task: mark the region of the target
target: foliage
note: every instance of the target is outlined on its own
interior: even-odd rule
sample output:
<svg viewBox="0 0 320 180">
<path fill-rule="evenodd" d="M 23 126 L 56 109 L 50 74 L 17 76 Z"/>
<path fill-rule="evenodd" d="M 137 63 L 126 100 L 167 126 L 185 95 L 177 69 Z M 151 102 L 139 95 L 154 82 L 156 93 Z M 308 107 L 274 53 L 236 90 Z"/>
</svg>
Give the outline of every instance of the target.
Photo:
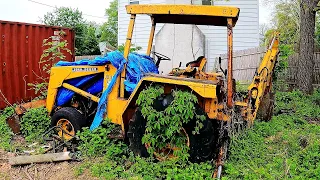
<svg viewBox="0 0 320 180">
<path fill-rule="evenodd" d="M 283 77 L 283 75 L 282 75 L 288 67 L 288 57 L 294 53 L 293 45 L 282 44 L 281 43 L 279 47 L 280 53 L 280 55 L 278 59 L 277 65 L 275 67 L 273 78 L 274 83 L 276 81 L 278 77 Z"/>
<path fill-rule="evenodd" d="M 297 42 L 299 42 L 300 20 L 300 13 L 299 2 L 296 0 L 291 0 L 287 1 L 282 1 L 275 5 L 275 11 L 273 19 L 274 20 L 272 20 L 275 26 L 280 33 L 280 38 L 283 44 L 293 44 Z"/>
<path fill-rule="evenodd" d="M 54 26 L 59 26 L 63 27 L 72 28 L 75 32 L 75 55 L 97 55 L 96 53 L 100 54 L 100 50 L 98 53 L 99 48 L 98 47 L 98 38 L 97 38 L 95 33 L 96 27 L 92 26 L 93 25 L 89 23 L 84 20 L 82 12 L 77 9 L 70 8 L 66 7 L 55 8 L 52 12 L 48 12 L 41 20 L 43 24 Z M 94 34 L 93 36 L 93 32 L 94 30 Z"/>
<path fill-rule="evenodd" d="M 151 86 L 141 92 L 136 102 L 141 108 L 141 112 L 143 116 L 147 121 L 146 126 L 146 130 L 141 142 L 145 144 L 149 144 L 148 152 L 152 154 L 158 149 L 162 149 L 168 146 L 178 148 L 172 153 L 176 156 L 184 160 L 188 159 L 189 153 L 188 155 L 189 148 L 186 143 L 187 140 L 185 136 L 182 131 L 183 125 L 186 124 L 195 118 L 197 119 L 196 124 L 194 128 L 193 134 L 199 133 L 199 131 L 203 126 L 202 122 L 207 118 L 205 116 L 197 115 L 195 111 L 196 110 L 195 105 L 198 101 L 196 96 L 189 92 L 177 90 L 172 93 L 174 99 L 168 107 L 163 111 L 158 111 L 153 108 L 153 104 L 156 99 L 164 93 L 163 87 L 159 86 Z M 168 155 L 161 153 L 160 156 L 165 157 Z"/>
<path fill-rule="evenodd" d="M 123 146 L 123 142 L 119 142 L 113 139 L 111 139 L 107 136 L 116 128 L 116 125 L 110 122 L 110 120 L 104 120 L 103 125 L 103 127 L 101 126 L 92 131 L 91 132 L 89 128 L 83 128 L 83 130 L 82 131 L 77 133 L 77 135 L 80 139 L 79 150 L 80 150 L 82 155 L 86 157 L 96 157 L 104 155 L 109 156 L 117 154 L 118 155 L 123 153 L 128 150 L 127 149 L 127 148 Z"/>
<path fill-rule="evenodd" d="M 66 56 L 65 53 L 69 53 L 70 55 L 72 54 L 71 50 L 67 48 L 68 44 L 67 40 L 64 40 L 63 37 L 65 34 L 65 32 L 64 31 L 60 31 L 56 36 L 51 36 L 48 38 L 43 40 L 43 42 L 42 46 L 46 48 L 41 55 L 39 63 L 42 65 L 42 70 L 47 72 L 49 75 L 51 65 L 56 63 L 59 60 L 65 60 Z M 35 87 L 36 89 L 38 88 L 36 87 Z"/>
<path fill-rule="evenodd" d="M 180 162 L 172 160 L 165 161 L 159 162 L 155 162 L 153 158 L 140 158 L 139 156 L 135 157 L 132 152 L 129 152 L 127 146 L 119 141 L 109 140 L 113 143 L 105 143 L 106 141 L 102 140 L 101 142 L 104 144 L 103 151 L 94 151 L 101 155 L 93 159 L 90 155 L 90 159 L 86 159 L 84 163 L 75 169 L 77 175 L 81 175 L 84 171 L 84 169 L 89 169 L 94 176 L 107 179 L 165 179 L 179 179 L 183 178 L 192 179 L 203 179 L 208 178 L 212 175 L 213 169 L 212 164 L 208 163 L 195 164 L 187 162 Z M 96 137 L 106 137 L 103 133 L 99 134 L 102 128 L 99 128 L 100 130 L 91 132 L 96 135 L 91 136 L 94 141 L 98 144 L 100 138 Z M 91 146 L 81 146 L 85 149 Z M 88 145 L 96 146 L 95 144 L 89 143 Z M 102 154 L 106 154 L 102 157 L 101 156 Z"/>
<path fill-rule="evenodd" d="M 117 40 L 118 34 L 118 2 L 117 0 L 113 0 L 110 4 L 110 6 L 107 10 L 106 8 L 106 14 L 108 17 L 108 21 L 101 26 L 101 34 L 100 41 L 106 41 L 110 43 L 113 47 L 117 47 L 118 45 L 118 38 Z"/>
<path fill-rule="evenodd" d="M 6 119 L 14 114 L 14 107 L 10 107 L 12 106 L 6 108 L 1 112 L 0 119 L 0 130 L 1 134 L 0 139 L 0 148 L 5 150 L 9 150 L 11 149 L 11 145 L 10 142 L 13 135 L 13 133 L 8 125 L 7 126 Z"/>
<path fill-rule="evenodd" d="M 94 176 L 106 179 L 210 179 L 213 171 L 213 164 L 209 162 L 205 163 L 195 164 L 188 162 L 179 162 L 170 160 L 158 162 L 156 162 L 151 158 L 142 158 L 138 156 L 136 157 L 131 153 L 124 156 L 119 156 L 118 154 L 114 154 L 100 158 L 93 159 L 87 160 L 81 165 L 75 169 L 77 175 L 81 175 L 85 169 L 89 169 Z M 115 147 L 106 147 L 108 149 Z"/>
<path fill-rule="evenodd" d="M 103 125 L 105 127 L 100 127 L 91 132 L 88 128 L 84 128 L 83 131 L 77 134 L 81 141 L 79 148 L 84 157 L 88 157 L 83 164 L 76 168 L 76 174 L 81 175 L 85 169 L 89 169 L 94 176 L 106 179 L 210 179 L 214 168 L 211 162 L 196 164 L 191 163 L 182 159 L 171 159 L 166 161 L 156 162 L 152 157 L 148 158 L 135 157 L 133 154 L 123 142 L 108 138 L 108 135 L 117 127 L 108 120 L 104 120 Z M 189 93 L 178 91 L 174 91 L 175 99 L 170 108 L 165 111 L 171 111 L 172 115 L 174 113 L 172 109 L 177 109 L 176 118 L 182 118 L 185 120 L 178 120 L 185 123 L 192 116 L 190 112 L 193 108 L 193 103 L 189 103 L 198 101 L 195 96 Z M 147 90 L 142 91 L 144 95 L 139 97 L 139 104 L 144 105 L 148 108 L 148 106 L 158 95 L 163 93 L 163 88 L 150 86 Z M 160 135 L 173 139 L 177 139 L 173 135 L 179 133 L 182 124 L 178 124 L 177 119 L 174 118 L 170 119 L 163 119 L 165 124 L 160 126 L 172 126 L 172 128 L 165 132 L 172 133 L 171 137 L 164 134 Z M 147 93 L 152 94 L 150 98 L 143 98 Z M 151 121 L 158 131 L 158 125 L 155 125 L 157 121 Z M 150 133 L 155 133 L 152 127 Z M 181 106 L 180 104 L 186 104 L 185 106 Z M 149 119 L 152 118 L 152 112 L 151 115 Z"/>
<path fill-rule="evenodd" d="M 20 123 L 21 127 L 21 131 L 25 138 L 28 142 L 32 142 L 36 141 L 41 140 L 42 134 L 49 128 L 50 124 L 50 118 L 46 109 L 47 108 L 42 107 L 40 108 L 33 108 L 28 110 L 22 117 Z"/>
<path fill-rule="evenodd" d="M 256 122 L 254 127 L 239 135 L 233 138 L 230 149 L 230 155 L 225 167 L 225 179 L 286 179 L 290 178 L 297 179 L 320 179 L 320 140 L 319 136 L 320 132 L 320 122 L 319 118 L 320 110 L 320 106 L 316 103 L 320 98 L 320 91 L 318 90 L 312 95 L 305 96 L 301 91 L 285 92 L 280 92 L 276 94 L 276 114 L 270 122 Z"/>
<path fill-rule="evenodd" d="M 47 95 L 48 83 L 46 82 L 41 82 L 39 83 L 30 83 L 26 84 L 30 87 L 30 90 L 34 90 L 35 94 L 38 95 L 35 99 L 35 100 L 40 99 L 45 99 Z"/>
<path fill-rule="evenodd" d="M 133 43 L 130 47 L 130 52 L 136 52 L 142 49 L 143 48 L 139 46 L 135 46 Z M 124 51 L 125 45 L 124 44 L 120 44 L 122 45 L 118 46 L 118 50 L 123 53 Z"/>
<path fill-rule="evenodd" d="M 48 38 L 43 40 L 43 42 L 42 46 L 46 48 L 43 52 L 40 58 L 39 64 L 42 66 L 42 70 L 49 74 L 50 74 L 50 67 L 54 64 L 59 60 L 65 60 L 66 56 L 65 54 L 67 53 L 72 54 L 71 50 L 67 48 L 68 44 L 67 40 L 64 40 L 63 37 L 65 34 L 65 32 L 61 30 L 56 36 L 51 36 Z M 40 76 L 38 76 L 40 80 L 40 82 L 30 83 L 26 84 L 31 88 L 29 89 L 34 90 L 36 95 L 38 95 L 36 99 L 43 99 L 47 96 L 48 82 L 47 84 L 48 78 L 44 78 Z"/>
<path fill-rule="evenodd" d="M 101 54 L 99 46 L 98 39 L 96 35 L 96 29 L 98 28 L 91 24 L 88 24 L 86 30 L 86 36 L 84 38 L 84 47 L 85 47 L 82 52 L 83 55 L 97 55 Z"/>
<path fill-rule="evenodd" d="M 70 54 L 72 54 L 71 50 L 67 48 L 68 43 L 67 40 L 64 40 L 63 37 L 65 34 L 65 32 L 61 30 L 56 36 L 51 36 L 48 38 L 43 40 L 43 42 L 42 46 L 48 48 L 44 50 L 43 53 L 40 58 L 40 63 L 49 63 L 47 62 L 53 63 L 58 60 L 65 60 L 66 57 L 64 51 Z"/>
</svg>

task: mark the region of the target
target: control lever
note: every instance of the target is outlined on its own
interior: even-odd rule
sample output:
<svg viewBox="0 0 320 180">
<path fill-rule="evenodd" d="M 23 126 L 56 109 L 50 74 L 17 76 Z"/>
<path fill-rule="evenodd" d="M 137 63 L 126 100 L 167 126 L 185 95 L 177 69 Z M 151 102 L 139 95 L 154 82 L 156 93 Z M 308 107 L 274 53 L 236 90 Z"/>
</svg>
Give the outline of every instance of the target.
<svg viewBox="0 0 320 180">
<path fill-rule="evenodd" d="M 223 70 L 221 66 L 222 59 L 220 58 L 222 57 L 219 57 L 219 67 L 222 72 L 224 75 L 225 76 L 227 76 L 227 69 Z"/>
</svg>

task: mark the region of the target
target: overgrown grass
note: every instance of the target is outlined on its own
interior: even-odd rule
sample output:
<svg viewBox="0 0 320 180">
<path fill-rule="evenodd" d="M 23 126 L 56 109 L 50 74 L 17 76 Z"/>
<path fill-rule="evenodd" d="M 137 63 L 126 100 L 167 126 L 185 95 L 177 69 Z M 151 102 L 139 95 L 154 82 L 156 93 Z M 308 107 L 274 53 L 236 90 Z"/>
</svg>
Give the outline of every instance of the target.
<svg viewBox="0 0 320 180">
<path fill-rule="evenodd" d="M 291 178 L 296 179 L 320 179 L 320 108 L 319 104 L 320 96 L 319 90 L 310 96 L 304 96 L 300 91 L 286 92 L 281 92 L 276 94 L 276 114 L 270 122 L 256 122 L 253 128 L 232 139 L 232 143 L 230 149 L 230 155 L 225 166 L 224 179 L 287 179 Z"/>
<path fill-rule="evenodd" d="M 3 110 L 0 115 L 0 130 L 1 134 L 0 139 L 0 148 L 9 151 L 11 148 L 10 142 L 13 135 L 13 134 L 10 128 L 6 122 L 6 119 L 11 116 L 14 112 L 14 108 L 12 107 L 8 107 Z"/>
<path fill-rule="evenodd" d="M 50 125 L 50 121 L 51 121 L 47 111 L 45 107 L 39 107 L 41 108 L 37 108 L 29 109 L 23 116 L 20 123 L 21 127 L 21 131 L 27 141 L 30 142 L 41 141 L 42 135 L 49 127 Z"/>
<path fill-rule="evenodd" d="M 28 142 L 39 142 L 43 139 L 41 135 L 49 128 L 50 123 L 50 119 L 48 116 L 47 110 L 43 107 L 40 108 L 36 108 L 28 110 L 22 117 L 20 120 L 21 132 L 21 133 L 25 138 Z M 7 118 L 14 114 L 14 107 L 7 107 L 1 112 L 0 117 L 0 130 L 1 134 L 0 139 L 0 148 L 7 151 L 12 151 L 16 148 L 22 148 L 24 147 L 19 144 L 12 144 L 12 138 L 14 135 L 10 128 L 6 122 Z"/>
<path fill-rule="evenodd" d="M 213 171 L 213 167 L 211 162 L 199 164 L 195 164 L 185 161 L 168 161 L 158 162 L 152 158 L 142 158 L 134 156 L 125 143 L 120 140 L 110 140 L 107 136 L 116 126 L 106 121 L 104 123 L 105 128 L 101 127 L 98 128 L 92 132 L 86 128 L 80 133 L 78 135 L 81 141 L 79 148 L 81 151 L 84 158 L 84 163 L 75 170 L 76 175 L 81 175 L 85 169 L 89 169 L 93 176 L 94 176 L 106 179 L 207 179 L 211 177 Z"/>
<path fill-rule="evenodd" d="M 320 179 L 320 109 L 319 105 L 320 99 L 320 91 L 316 91 L 312 96 L 306 96 L 297 90 L 292 92 L 280 92 L 276 94 L 276 114 L 270 122 L 262 122 L 256 121 L 254 127 L 233 138 L 231 144 L 229 156 L 224 168 L 223 175 L 223 179 Z M 83 144 L 80 147 L 87 157 L 83 164 L 76 169 L 76 174 L 81 175 L 86 168 L 95 176 L 106 179 L 210 179 L 214 169 L 213 161 L 199 164 L 194 164 L 187 161 L 170 161 L 158 162 L 151 158 L 143 158 L 135 157 L 124 143 L 106 138 L 106 134 L 115 127 L 107 125 L 108 128 L 99 128 L 92 133 L 86 128 L 82 133 Z"/>
</svg>

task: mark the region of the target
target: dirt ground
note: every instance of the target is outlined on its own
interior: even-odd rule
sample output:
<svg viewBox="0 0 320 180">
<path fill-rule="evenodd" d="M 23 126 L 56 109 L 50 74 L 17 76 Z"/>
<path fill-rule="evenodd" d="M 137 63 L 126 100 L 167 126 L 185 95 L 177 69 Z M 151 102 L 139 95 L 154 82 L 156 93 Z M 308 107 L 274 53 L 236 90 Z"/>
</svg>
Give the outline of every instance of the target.
<svg viewBox="0 0 320 180">
<path fill-rule="evenodd" d="M 81 163 L 79 162 L 71 162 L 51 163 L 35 164 L 26 166 L 22 166 L 12 167 L 8 162 L 8 158 L 15 156 L 15 154 L 6 152 L 0 149 L 0 180 L 56 180 L 60 180 L 71 179 L 69 180 L 77 179 L 81 180 L 94 179 L 98 179 L 92 177 L 89 173 L 85 171 L 81 176 L 76 177 L 74 168 Z"/>
</svg>

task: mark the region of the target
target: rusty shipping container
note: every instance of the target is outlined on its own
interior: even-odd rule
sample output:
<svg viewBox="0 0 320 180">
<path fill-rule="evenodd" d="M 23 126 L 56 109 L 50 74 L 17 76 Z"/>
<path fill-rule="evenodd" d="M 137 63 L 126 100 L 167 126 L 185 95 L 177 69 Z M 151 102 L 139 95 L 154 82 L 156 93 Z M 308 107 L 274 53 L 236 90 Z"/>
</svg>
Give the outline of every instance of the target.
<svg viewBox="0 0 320 180">
<path fill-rule="evenodd" d="M 48 80 L 48 75 L 42 68 L 39 62 L 44 49 L 49 48 L 42 46 L 44 39 L 48 39 L 50 37 L 56 37 L 57 33 L 61 30 L 65 32 L 63 39 L 68 41 L 68 49 L 71 49 L 72 55 L 65 53 L 67 61 L 74 61 L 74 32 L 72 29 L 42 25 L 3 21 L 0 20 L 0 92 L 0 109 L 7 107 L 8 103 L 12 104 L 17 103 L 26 102 L 37 96 L 34 91 L 28 85 L 28 83 L 41 83 Z"/>
</svg>

